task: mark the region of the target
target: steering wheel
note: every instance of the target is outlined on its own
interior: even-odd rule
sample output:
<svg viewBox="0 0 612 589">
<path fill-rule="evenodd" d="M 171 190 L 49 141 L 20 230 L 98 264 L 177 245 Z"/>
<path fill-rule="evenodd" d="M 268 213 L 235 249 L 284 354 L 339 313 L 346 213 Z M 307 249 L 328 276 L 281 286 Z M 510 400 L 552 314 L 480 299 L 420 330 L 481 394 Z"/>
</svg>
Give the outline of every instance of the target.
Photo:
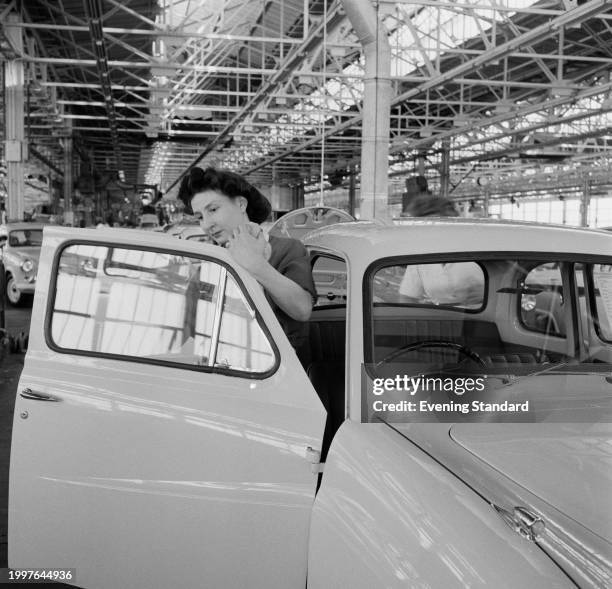
<svg viewBox="0 0 612 589">
<path fill-rule="evenodd" d="M 403 346 L 396 350 L 394 350 L 376 364 L 377 368 L 384 364 L 389 362 L 402 354 L 424 348 L 435 347 L 449 348 L 458 351 L 479 364 L 483 367 L 487 366 L 480 355 L 468 347 L 457 342 L 442 340 L 421 340 Z"/>
</svg>

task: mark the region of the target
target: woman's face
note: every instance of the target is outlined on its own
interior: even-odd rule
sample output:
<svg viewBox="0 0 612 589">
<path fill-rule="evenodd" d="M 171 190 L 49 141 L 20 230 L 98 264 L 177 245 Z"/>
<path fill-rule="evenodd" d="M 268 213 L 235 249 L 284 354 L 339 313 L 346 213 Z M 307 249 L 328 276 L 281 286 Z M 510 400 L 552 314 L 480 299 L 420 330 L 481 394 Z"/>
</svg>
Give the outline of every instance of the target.
<svg viewBox="0 0 612 589">
<path fill-rule="evenodd" d="M 225 245 L 232 236 L 234 230 L 240 225 L 249 221 L 246 213 L 247 199 L 243 197 L 229 197 L 221 192 L 214 190 L 207 190 L 195 194 L 191 202 L 194 215 L 201 217 L 200 222 L 202 228 L 211 238 L 214 242 L 220 245 Z"/>
</svg>

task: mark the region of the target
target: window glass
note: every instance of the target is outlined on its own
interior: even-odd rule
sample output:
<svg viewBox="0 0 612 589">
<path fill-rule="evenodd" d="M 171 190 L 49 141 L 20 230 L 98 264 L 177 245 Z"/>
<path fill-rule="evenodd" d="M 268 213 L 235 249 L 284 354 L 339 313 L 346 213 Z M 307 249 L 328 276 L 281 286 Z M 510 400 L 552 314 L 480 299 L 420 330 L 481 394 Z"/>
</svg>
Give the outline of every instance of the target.
<svg viewBox="0 0 612 589">
<path fill-rule="evenodd" d="M 430 306 L 449 306 L 464 309 L 477 309 L 483 306 L 485 294 L 485 277 L 482 269 L 476 262 L 449 262 L 401 265 L 381 269 L 374 278 L 374 302 L 390 302 Z"/>
<path fill-rule="evenodd" d="M 612 264 L 597 264 L 593 266 L 593 278 L 595 293 L 595 311 L 597 316 L 599 337 L 607 342 L 612 342 Z"/>
<path fill-rule="evenodd" d="M 237 284 L 231 275 L 228 274 L 221 318 L 220 330 L 216 358 L 217 365 L 238 370 L 251 371 L 265 371 L 272 366 L 274 359 L 272 350 L 268 341 L 255 319 L 255 312 L 251 308 Z"/>
<path fill-rule="evenodd" d="M 386 264 L 378 265 L 365 275 L 370 295 L 370 303 L 366 311 L 364 337 L 364 362 L 379 374 L 386 374 L 399 363 L 408 375 L 449 370 L 475 369 L 492 373 L 529 374 L 549 365 L 568 360 L 567 322 L 573 320 L 572 313 L 566 313 L 561 276 L 563 265 L 549 259 L 523 260 L 488 254 L 465 261 L 441 258 L 428 264 L 398 263 L 396 258 Z"/>
<path fill-rule="evenodd" d="M 51 337 L 57 346 L 73 350 L 203 366 L 219 365 L 236 371 L 264 372 L 273 367 L 275 359 L 271 345 L 235 281 L 221 265 L 210 261 L 164 253 L 130 249 L 83 245 L 74 245 L 63 250 L 59 263 L 54 308 L 51 320 Z"/>
<path fill-rule="evenodd" d="M 565 337 L 564 306 L 563 288 L 560 264 L 556 262 L 540 263 L 528 271 L 522 283 L 520 305 L 520 320 L 524 327 L 530 330 L 559 337 Z"/>
<path fill-rule="evenodd" d="M 347 277 L 346 262 L 343 260 L 322 256 L 320 256 L 315 259 L 313 266 L 313 277 L 315 284 L 317 295 L 316 307 L 335 305 L 346 305 L 347 299 Z"/>
<path fill-rule="evenodd" d="M 10 246 L 15 247 L 42 246 L 42 238 L 43 234 L 42 229 L 21 229 L 17 230 L 11 231 L 9 235 L 9 242 Z"/>
</svg>

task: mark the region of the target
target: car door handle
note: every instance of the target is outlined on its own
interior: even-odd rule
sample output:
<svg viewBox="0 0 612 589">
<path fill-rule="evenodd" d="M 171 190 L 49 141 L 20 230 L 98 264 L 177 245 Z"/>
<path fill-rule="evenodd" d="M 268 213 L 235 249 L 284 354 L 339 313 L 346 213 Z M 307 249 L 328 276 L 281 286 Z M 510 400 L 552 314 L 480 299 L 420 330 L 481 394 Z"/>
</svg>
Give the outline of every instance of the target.
<svg viewBox="0 0 612 589">
<path fill-rule="evenodd" d="M 42 401 L 57 402 L 61 401 L 61 398 L 50 394 L 38 391 L 34 391 L 28 388 L 26 388 L 21 391 L 20 396 L 27 399 Z"/>
</svg>

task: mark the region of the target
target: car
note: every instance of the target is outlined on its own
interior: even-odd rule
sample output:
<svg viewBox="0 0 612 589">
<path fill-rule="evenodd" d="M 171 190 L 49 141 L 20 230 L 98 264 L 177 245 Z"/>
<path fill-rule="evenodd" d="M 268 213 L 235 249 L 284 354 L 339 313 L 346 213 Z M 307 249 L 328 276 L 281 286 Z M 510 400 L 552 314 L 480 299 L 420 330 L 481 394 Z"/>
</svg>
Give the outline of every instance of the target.
<svg viewBox="0 0 612 589">
<path fill-rule="evenodd" d="M 198 219 L 192 216 L 185 215 L 181 220 L 165 225 L 162 231 L 167 234 L 182 239 L 192 239 L 191 236 L 197 236 L 192 238 L 199 241 L 207 241 L 208 238 L 202 229 Z"/>
<path fill-rule="evenodd" d="M 35 290 L 38 262 L 42 240 L 42 236 L 44 224 L 25 222 L 21 223 L 7 223 L 6 228 L 7 239 L 0 245 L 1 257 L 5 274 L 5 295 L 10 304 L 15 306 L 23 304 L 25 300 L 31 297 Z"/>
<path fill-rule="evenodd" d="M 401 588 L 409 587 L 588 588 L 612 586 L 612 381 L 612 234 L 584 229 L 460 218 L 414 220 L 395 227 L 364 221 L 325 226 L 303 236 L 320 294 L 308 324 L 309 344 L 294 351 L 258 282 L 221 247 L 144 232 L 48 227 L 45 232 L 25 363 L 18 386 L 12 432 L 9 490 L 8 566 L 14 569 L 70 566 L 77 571 L 71 583 L 86 588 L 120 587 Z"/>
<path fill-rule="evenodd" d="M 202 230 L 198 223 L 198 225 L 184 225 L 178 226 L 173 229 L 170 234 L 177 238 L 182 239 L 203 242 L 211 242 L 211 239 L 207 233 Z"/>
<path fill-rule="evenodd" d="M 156 214 L 148 214 L 141 214 L 139 222 L 138 229 L 150 231 L 161 231 L 159 220 Z"/>
</svg>

